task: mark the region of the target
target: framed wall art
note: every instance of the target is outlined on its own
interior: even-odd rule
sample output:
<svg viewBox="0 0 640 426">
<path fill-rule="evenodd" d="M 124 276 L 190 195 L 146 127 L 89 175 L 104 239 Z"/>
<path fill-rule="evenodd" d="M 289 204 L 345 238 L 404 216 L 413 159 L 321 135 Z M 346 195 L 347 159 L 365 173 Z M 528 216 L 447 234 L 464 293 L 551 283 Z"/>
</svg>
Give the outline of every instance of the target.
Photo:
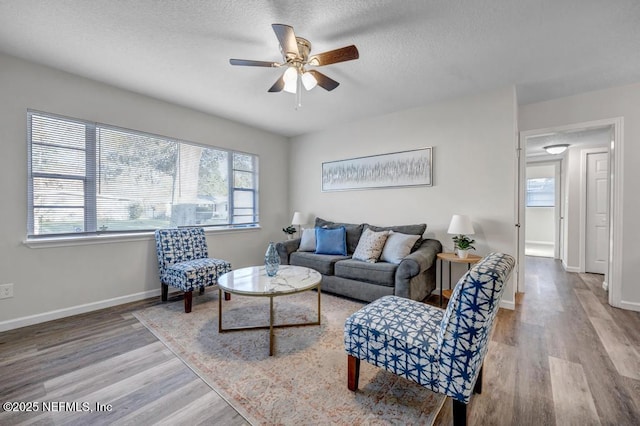
<svg viewBox="0 0 640 426">
<path fill-rule="evenodd" d="M 328 162 L 322 162 L 322 192 L 335 191 L 421 186 L 432 186 L 432 147 L 418 149 Z"/>
</svg>

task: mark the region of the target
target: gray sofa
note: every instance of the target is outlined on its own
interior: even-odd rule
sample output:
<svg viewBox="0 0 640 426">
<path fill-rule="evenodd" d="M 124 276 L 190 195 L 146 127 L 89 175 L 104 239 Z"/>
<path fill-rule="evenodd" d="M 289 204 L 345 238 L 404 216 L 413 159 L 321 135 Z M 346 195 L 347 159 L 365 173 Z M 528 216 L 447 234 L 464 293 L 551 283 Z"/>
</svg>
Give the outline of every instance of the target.
<svg viewBox="0 0 640 426">
<path fill-rule="evenodd" d="M 309 267 L 321 273 L 323 277 L 321 286 L 324 291 L 364 301 L 370 302 L 386 295 L 394 295 L 420 301 L 430 294 L 436 288 L 436 255 L 442 251 L 442 243 L 433 239 L 421 239 L 426 228 L 426 224 L 380 227 L 364 224 L 337 223 L 316 218 L 315 227 L 334 228 L 344 226 L 346 230 L 347 256 L 319 254 L 312 252 L 298 250 L 301 238 L 276 243 L 276 247 L 282 264 L 286 264 Z M 365 227 L 370 227 L 373 231 L 390 230 L 405 234 L 419 235 L 421 237 L 414 246 L 410 254 L 403 258 L 399 265 L 382 261 L 371 263 L 352 259 L 351 256 L 354 252 Z"/>
</svg>

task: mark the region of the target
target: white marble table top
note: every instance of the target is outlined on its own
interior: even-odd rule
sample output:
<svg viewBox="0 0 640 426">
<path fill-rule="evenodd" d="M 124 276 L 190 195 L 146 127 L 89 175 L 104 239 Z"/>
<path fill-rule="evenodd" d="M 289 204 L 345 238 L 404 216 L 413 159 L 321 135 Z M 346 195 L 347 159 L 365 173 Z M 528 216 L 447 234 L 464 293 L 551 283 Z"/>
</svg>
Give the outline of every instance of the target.
<svg viewBox="0 0 640 426">
<path fill-rule="evenodd" d="M 295 293 L 305 291 L 317 287 L 321 280 L 321 275 L 316 271 L 305 267 L 286 265 L 282 265 L 274 277 L 267 276 L 264 266 L 258 266 L 248 267 L 232 271 L 221 276 L 218 280 L 218 284 L 221 289 L 231 293 L 255 296 L 274 296 Z"/>
</svg>

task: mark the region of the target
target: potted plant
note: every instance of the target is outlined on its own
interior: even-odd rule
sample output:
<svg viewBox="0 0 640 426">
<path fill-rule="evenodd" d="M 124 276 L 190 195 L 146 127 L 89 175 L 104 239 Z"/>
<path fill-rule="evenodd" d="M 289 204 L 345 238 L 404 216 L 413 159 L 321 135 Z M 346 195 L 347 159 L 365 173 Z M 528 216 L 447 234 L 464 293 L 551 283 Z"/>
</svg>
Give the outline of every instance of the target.
<svg viewBox="0 0 640 426">
<path fill-rule="evenodd" d="M 465 235 L 459 235 L 453 237 L 454 246 L 457 251 L 458 257 L 463 259 L 467 258 L 469 249 L 476 249 L 472 244 L 476 241 L 470 238 Z"/>
<path fill-rule="evenodd" d="M 282 229 L 285 234 L 287 235 L 287 239 L 292 239 L 294 234 L 296 233 L 296 228 L 292 225 L 290 225 Z"/>
</svg>

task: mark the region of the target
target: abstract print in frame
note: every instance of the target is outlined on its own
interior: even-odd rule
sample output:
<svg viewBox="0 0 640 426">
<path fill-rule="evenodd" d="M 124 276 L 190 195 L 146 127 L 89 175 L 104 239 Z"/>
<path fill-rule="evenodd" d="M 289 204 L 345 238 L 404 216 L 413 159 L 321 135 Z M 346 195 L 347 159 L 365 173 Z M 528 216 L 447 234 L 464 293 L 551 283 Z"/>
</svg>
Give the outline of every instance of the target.
<svg viewBox="0 0 640 426">
<path fill-rule="evenodd" d="M 366 189 L 403 187 L 412 186 L 432 186 L 432 147 L 420 149 L 327 162 L 322 162 L 322 192 Z"/>
</svg>

